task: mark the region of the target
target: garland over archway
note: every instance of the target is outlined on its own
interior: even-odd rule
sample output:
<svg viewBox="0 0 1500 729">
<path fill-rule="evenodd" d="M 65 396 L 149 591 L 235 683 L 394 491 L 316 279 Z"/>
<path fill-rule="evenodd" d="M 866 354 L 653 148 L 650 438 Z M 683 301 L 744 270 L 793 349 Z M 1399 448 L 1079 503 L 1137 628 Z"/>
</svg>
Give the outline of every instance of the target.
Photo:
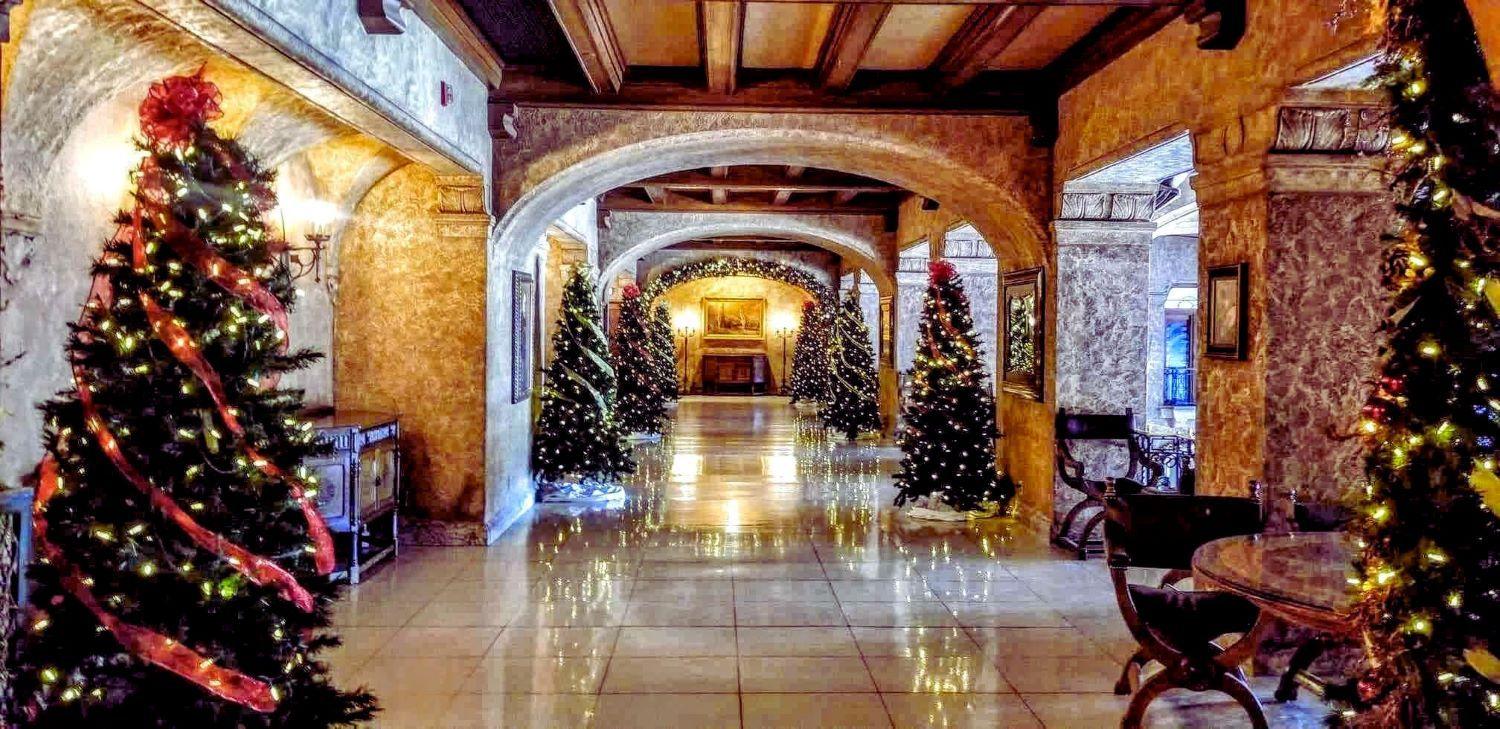
<svg viewBox="0 0 1500 729">
<path fill-rule="evenodd" d="M 643 296 L 649 303 L 672 288 L 698 279 L 734 276 L 750 276 L 781 282 L 804 290 L 813 295 L 821 304 L 831 307 L 835 300 L 833 289 L 818 280 L 808 272 L 777 261 L 737 257 L 729 257 L 695 261 L 667 270 L 656 277 L 643 289 Z"/>
</svg>

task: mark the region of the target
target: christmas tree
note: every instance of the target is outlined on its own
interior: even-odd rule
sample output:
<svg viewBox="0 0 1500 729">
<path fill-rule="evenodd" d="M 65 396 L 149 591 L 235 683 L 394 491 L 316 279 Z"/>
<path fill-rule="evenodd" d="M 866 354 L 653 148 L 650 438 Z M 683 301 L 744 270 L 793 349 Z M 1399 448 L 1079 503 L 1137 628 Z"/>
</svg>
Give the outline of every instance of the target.
<svg viewBox="0 0 1500 729">
<path fill-rule="evenodd" d="M 656 434 L 660 432 L 667 398 L 660 381 L 659 356 L 653 348 L 653 332 L 648 325 L 646 311 L 639 288 L 632 284 L 625 287 L 620 309 L 618 326 L 614 330 L 611 350 L 618 378 L 618 394 L 616 416 L 622 430 L 628 433 Z"/>
<path fill-rule="evenodd" d="M 827 314 L 817 302 L 809 301 L 803 304 L 802 315 L 794 351 L 790 384 L 791 402 L 822 402 L 830 397 L 830 365 Z"/>
<path fill-rule="evenodd" d="M 680 396 L 676 363 L 677 358 L 670 317 L 666 304 L 658 302 L 652 307 L 650 323 L 652 346 L 652 351 L 655 358 L 655 369 L 665 403 L 677 401 Z"/>
<path fill-rule="evenodd" d="M 1369 671 L 1360 678 L 1355 705 L 1341 715 L 1348 723 L 1371 727 L 1496 726 L 1500 720 L 1500 536 L 1500 480 L 1495 473 L 1500 434 L 1500 274 L 1500 108 L 1463 0 L 1390 0 L 1380 78 L 1390 98 L 1390 160 L 1403 226 L 1387 238 L 1385 281 L 1392 292 L 1380 372 L 1359 424 L 1367 440 L 1366 483 L 1353 494 L 1363 514 L 1352 526 L 1363 547 L 1358 563 L 1361 598 L 1356 617 L 1367 647 Z"/>
<path fill-rule="evenodd" d="M 533 446 L 533 467 L 544 489 L 544 498 L 561 494 L 598 495 L 619 489 L 611 483 L 635 469 L 615 416 L 616 374 L 607 361 L 607 340 L 600 324 L 600 312 L 594 297 L 593 273 L 585 266 L 575 268 L 565 284 L 561 312 L 552 341 L 553 358 L 546 368 L 541 401 L 542 405 Z"/>
<path fill-rule="evenodd" d="M 326 628 L 335 589 L 326 576 L 335 560 L 330 535 L 315 506 L 312 481 L 300 463 L 324 450 L 301 411 L 301 392 L 276 389 L 277 378 L 316 359 L 317 354 L 287 351 L 287 312 L 295 296 L 286 264 L 278 262 L 262 218 L 275 204 L 269 175 L 237 145 L 206 126 L 220 115 L 218 90 L 198 74 L 158 81 L 140 108 L 145 157 L 135 176 L 134 204 L 94 267 L 94 286 L 68 346 L 76 390 L 44 405 L 46 455 L 38 470 L 34 514 L 37 561 L 28 570 L 34 585 L 17 663 L 18 723 L 37 726 L 309 727 L 348 724 L 372 717 L 373 696 L 336 689 L 317 653 L 339 642 Z"/>
<path fill-rule="evenodd" d="M 825 425 L 853 440 L 863 432 L 876 431 L 881 427 L 878 405 L 878 383 L 875 367 L 875 360 L 868 329 L 860 305 L 858 292 L 855 288 L 844 301 L 833 324 L 830 346 L 831 366 L 830 398 L 819 414 Z"/>
<path fill-rule="evenodd" d="M 968 298 L 953 265 L 945 260 L 930 263 L 930 278 L 925 298 L 907 404 L 903 408 L 904 427 L 899 439 L 904 457 L 895 478 L 899 491 L 895 501 L 897 505 L 937 494 L 937 500 L 956 510 L 971 511 L 993 503 L 1003 510 L 1015 493 L 1013 483 L 997 475 L 994 463 L 994 446 L 998 433 L 995 421 L 995 405 L 983 356 L 978 346 Z"/>
</svg>

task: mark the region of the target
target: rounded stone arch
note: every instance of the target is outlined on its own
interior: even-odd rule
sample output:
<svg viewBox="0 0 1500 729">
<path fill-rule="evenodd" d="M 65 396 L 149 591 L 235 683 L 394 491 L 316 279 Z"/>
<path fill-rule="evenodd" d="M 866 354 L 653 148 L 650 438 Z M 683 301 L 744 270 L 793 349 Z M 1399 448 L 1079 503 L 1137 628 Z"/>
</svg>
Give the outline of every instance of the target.
<svg viewBox="0 0 1500 729">
<path fill-rule="evenodd" d="M 728 256 L 690 262 L 669 269 L 659 274 L 641 287 L 644 296 L 648 302 L 679 286 L 701 279 L 728 276 L 748 276 L 779 282 L 803 290 L 815 299 L 826 304 L 834 302 L 835 288 L 817 281 L 813 275 L 805 270 L 779 261 L 745 256 Z M 728 264 L 729 270 L 696 270 L 716 264 Z M 771 270 L 757 271 L 750 268 L 755 263 Z"/>
<path fill-rule="evenodd" d="M 866 240 L 849 231 L 832 226 L 819 225 L 789 216 L 743 216 L 725 215 L 725 219 L 690 223 L 638 242 L 618 254 L 609 262 L 605 262 L 599 280 L 599 294 L 601 300 L 607 296 L 609 286 L 628 264 L 651 253 L 685 241 L 725 237 L 767 235 L 798 241 L 836 253 L 868 273 L 880 292 L 885 296 L 894 290 L 894 275 L 887 266 L 875 257 L 879 254 L 874 241 Z"/>
<path fill-rule="evenodd" d="M 792 165 L 830 169 L 882 180 L 944 203 L 973 223 L 1001 258 L 1022 265 L 1041 264 L 1045 259 L 1046 232 L 1021 200 L 980 170 L 939 147 L 898 138 L 796 128 L 733 128 L 665 135 L 596 152 L 523 189 L 498 224 L 492 243 L 494 259 L 516 266 L 525 262 L 549 225 L 581 200 L 641 179 L 690 169 L 729 165 Z"/>
</svg>

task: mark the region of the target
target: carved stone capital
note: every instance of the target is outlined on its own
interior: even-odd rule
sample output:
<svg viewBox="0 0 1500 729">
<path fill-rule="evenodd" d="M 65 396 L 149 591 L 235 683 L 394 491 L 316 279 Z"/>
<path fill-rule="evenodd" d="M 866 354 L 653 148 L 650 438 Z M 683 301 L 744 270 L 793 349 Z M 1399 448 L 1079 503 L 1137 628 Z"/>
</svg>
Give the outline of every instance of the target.
<svg viewBox="0 0 1500 729">
<path fill-rule="evenodd" d="M 481 180 L 470 176 L 437 176 L 438 192 L 438 209 L 441 214 L 486 214 L 484 199 L 484 190 Z"/>
<path fill-rule="evenodd" d="M 1345 106 L 1286 106 L 1279 109 L 1273 150 L 1279 152 L 1304 152 L 1358 154 L 1382 154 L 1386 147 L 1388 136 L 1387 116 L 1384 109 L 1377 107 Z"/>
<path fill-rule="evenodd" d="M 1133 221 L 1148 221 L 1153 211 L 1154 194 L 1149 193 L 1127 192 L 1063 192 L 1059 220 L 1110 221 L 1128 222 Z"/>
<path fill-rule="evenodd" d="M 945 242 L 944 248 L 945 258 L 950 259 L 966 258 L 981 259 L 995 259 L 994 253 L 988 243 L 982 240 L 964 239 L 952 239 Z"/>
<path fill-rule="evenodd" d="M 519 137 L 517 124 L 518 110 L 514 103 L 506 100 L 491 100 L 488 106 L 488 121 L 492 138 L 513 140 Z"/>
<path fill-rule="evenodd" d="M 911 257 L 903 256 L 898 259 L 898 273 L 916 273 L 925 276 L 928 274 L 929 258 L 925 257 Z"/>
</svg>

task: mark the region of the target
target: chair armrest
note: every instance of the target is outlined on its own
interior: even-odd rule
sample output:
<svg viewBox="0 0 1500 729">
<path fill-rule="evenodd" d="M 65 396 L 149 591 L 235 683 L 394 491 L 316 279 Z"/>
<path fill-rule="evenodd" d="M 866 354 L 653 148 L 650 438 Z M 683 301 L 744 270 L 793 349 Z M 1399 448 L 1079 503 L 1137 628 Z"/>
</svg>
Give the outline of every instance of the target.
<svg viewBox="0 0 1500 729">
<path fill-rule="evenodd" d="M 1140 646 L 1145 655 L 1165 665 L 1171 665 L 1181 658 L 1182 654 L 1165 644 L 1145 623 L 1141 617 L 1130 591 L 1126 568 L 1112 566 L 1110 571 L 1118 606 L 1125 623 L 1132 636 Z"/>
</svg>

